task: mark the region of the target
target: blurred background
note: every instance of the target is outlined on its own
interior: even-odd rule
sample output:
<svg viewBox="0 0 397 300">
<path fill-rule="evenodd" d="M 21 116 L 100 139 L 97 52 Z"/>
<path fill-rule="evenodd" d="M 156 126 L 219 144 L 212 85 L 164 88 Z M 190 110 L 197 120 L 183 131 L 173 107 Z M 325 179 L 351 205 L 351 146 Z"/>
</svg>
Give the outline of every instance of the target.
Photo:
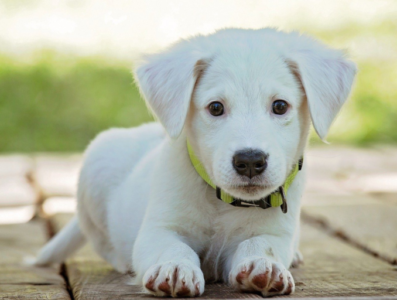
<svg viewBox="0 0 397 300">
<path fill-rule="evenodd" d="M 152 120 L 134 84 L 131 71 L 135 60 L 143 53 L 158 51 L 179 39 L 198 34 L 208 34 L 225 27 L 260 28 L 269 26 L 288 31 L 295 30 L 311 35 L 334 48 L 346 49 L 360 70 L 349 101 L 335 122 L 328 137 L 329 144 L 323 143 L 312 133 L 304 164 L 308 175 L 301 213 L 302 233 L 300 247 L 305 257 L 305 265 L 295 272 L 297 297 L 341 297 L 353 295 L 361 299 L 379 299 L 381 295 L 396 295 L 397 243 L 397 0 L 104 0 L 0 0 L 0 299 L 60 298 L 63 290 L 65 298 L 124 298 L 134 294 L 121 280 L 130 282 L 132 278 L 121 277 L 88 248 L 77 254 L 74 259 L 47 271 L 20 265 L 28 257 L 35 256 L 41 247 L 77 210 L 76 189 L 85 147 L 98 133 L 110 127 L 131 127 Z"/>
<path fill-rule="evenodd" d="M 347 0 L 328 1 L 316 0 L 295 1 L 237 0 L 167 1 L 145 0 L 112 1 L 78 0 L 0 0 L 0 152 L 69 152 L 82 151 L 90 140 L 99 132 L 109 127 L 132 126 L 151 120 L 133 82 L 131 71 L 134 60 L 139 54 L 158 50 L 179 39 L 200 33 L 206 34 L 223 27 L 233 26 L 248 28 L 275 27 L 285 30 L 297 30 L 312 35 L 333 47 L 347 49 L 353 60 L 357 62 L 360 70 L 351 100 L 340 115 L 332 130 L 328 140 L 335 144 L 371 145 L 375 143 L 397 143 L 397 1 Z"/>
<path fill-rule="evenodd" d="M 311 144 L 315 146 L 308 155 L 309 177 L 305 204 L 328 204 L 327 195 L 335 203 L 346 203 L 346 195 L 353 199 L 376 195 L 377 200 L 397 202 L 397 75 L 397 0 L 295 0 L 205 0 L 197 1 L 175 0 L 121 0 L 117 1 L 91 0 L 0 0 L 0 223 L 28 221 L 38 210 L 48 214 L 75 209 L 75 195 L 77 176 L 81 163 L 81 153 L 97 133 L 110 127 L 130 127 L 152 120 L 133 82 L 131 71 L 135 59 L 142 53 L 157 51 L 173 42 L 199 33 L 207 34 L 224 27 L 259 28 L 269 26 L 289 31 L 296 30 L 311 35 L 333 47 L 347 50 L 360 69 L 349 102 L 337 119 L 328 138 L 332 145 L 320 147 L 321 141 L 312 133 Z"/>
</svg>

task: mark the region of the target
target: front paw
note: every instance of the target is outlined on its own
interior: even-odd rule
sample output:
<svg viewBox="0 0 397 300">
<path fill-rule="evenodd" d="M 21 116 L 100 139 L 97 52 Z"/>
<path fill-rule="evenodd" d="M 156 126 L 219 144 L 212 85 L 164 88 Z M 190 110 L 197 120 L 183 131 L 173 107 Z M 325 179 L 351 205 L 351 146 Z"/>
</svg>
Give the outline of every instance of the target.
<svg viewBox="0 0 397 300">
<path fill-rule="evenodd" d="M 261 292 L 263 296 L 286 295 L 293 293 L 295 288 L 294 280 L 291 274 L 282 264 L 268 260 L 265 258 L 257 257 L 247 259 L 241 263 L 230 272 L 229 279 L 230 284 L 241 291 L 257 292 Z"/>
<path fill-rule="evenodd" d="M 147 292 L 153 295 L 163 297 L 167 296 L 178 297 L 191 297 L 200 296 L 204 291 L 204 277 L 200 268 L 189 262 L 180 263 L 172 262 L 165 262 L 167 263 L 158 264 L 150 267 L 143 277 L 143 285 Z"/>
</svg>

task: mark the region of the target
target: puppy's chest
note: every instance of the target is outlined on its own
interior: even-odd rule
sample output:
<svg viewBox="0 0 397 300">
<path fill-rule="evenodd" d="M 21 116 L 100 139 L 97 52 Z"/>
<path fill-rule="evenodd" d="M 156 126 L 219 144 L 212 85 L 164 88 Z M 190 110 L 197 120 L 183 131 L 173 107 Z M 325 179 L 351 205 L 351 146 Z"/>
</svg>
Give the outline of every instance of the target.
<svg viewBox="0 0 397 300">
<path fill-rule="evenodd" d="M 190 245 L 198 252 L 201 252 L 212 247 L 219 247 L 219 242 L 222 240 L 234 239 L 239 237 L 242 238 L 246 238 L 254 233 L 252 229 L 258 228 L 256 219 L 251 217 L 252 211 L 250 215 L 249 211 L 243 208 L 237 209 L 224 203 L 220 203 L 221 207 L 214 205 L 204 210 L 200 210 L 179 216 L 177 228 L 177 232 L 188 240 Z"/>
<path fill-rule="evenodd" d="M 255 225 L 256 222 L 247 217 L 250 212 L 246 210 L 226 207 L 222 206 L 221 209 L 217 210 L 217 215 L 213 219 L 211 223 L 211 230 L 202 251 L 199 253 L 203 272 L 207 281 L 217 281 L 221 279 L 225 260 L 228 256 L 233 256 L 233 249 L 242 241 L 256 234 Z"/>
</svg>

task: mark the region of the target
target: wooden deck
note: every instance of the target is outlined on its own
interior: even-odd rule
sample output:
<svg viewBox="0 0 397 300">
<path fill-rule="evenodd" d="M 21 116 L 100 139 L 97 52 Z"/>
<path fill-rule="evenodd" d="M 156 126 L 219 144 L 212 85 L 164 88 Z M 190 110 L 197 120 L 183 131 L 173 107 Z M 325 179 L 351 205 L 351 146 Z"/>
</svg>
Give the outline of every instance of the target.
<svg viewBox="0 0 397 300">
<path fill-rule="evenodd" d="M 304 257 L 304 265 L 292 271 L 296 284 L 296 294 L 280 298 L 299 299 L 397 299 L 397 149 L 385 147 L 364 150 L 329 146 L 311 149 L 306 157 L 309 169 L 309 176 L 303 206 L 301 247 Z M 0 157 L 0 299 L 147 299 L 151 297 L 142 293 L 140 287 L 131 285 L 129 275 L 120 274 L 95 254 L 88 245 L 62 265 L 49 268 L 33 268 L 21 262 L 35 255 L 41 246 L 67 222 L 75 209 L 75 185 L 81 161 L 81 155 L 62 156 L 45 154 L 32 156 L 12 155 Z M 203 299 L 217 299 L 262 298 L 258 295 L 237 293 L 225 285 L 207 285 Z"/>
</svg>

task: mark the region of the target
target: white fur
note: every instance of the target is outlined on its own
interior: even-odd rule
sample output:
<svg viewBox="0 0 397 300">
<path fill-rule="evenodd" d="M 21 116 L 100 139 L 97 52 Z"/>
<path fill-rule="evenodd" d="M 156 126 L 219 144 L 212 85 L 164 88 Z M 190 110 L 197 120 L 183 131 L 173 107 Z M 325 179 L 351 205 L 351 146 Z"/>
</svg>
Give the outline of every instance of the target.
<svg viewBox="0 0 397 300">
<path fill-rule="evenodd" d="M 355 67 L 341 52 L 329 49 L 313 40 L 295 33 L 283 33 L 272 29 L 252 30 L 227 29 L 208 36 L 199 36 L 180 42 L 161 53 L 146 56 L 136 69 L 135 76 L 148 105 L 173 140 L 166 136 L 160 124 L 154 123 L 131 129 L 113 129 L 100 134 L 88 148 L 80 178 L 78 193 L 78 216 L 81 230 L 97 251 L 120 272 L 135 271 L 137 283 L 141 283 L 149 293 L 159 296 L 195 296 L 204 292 L 204 276 L 209 281 L 224 280 L 240 290 L 259 291 L 265 296 L 293 292 L 294 284 L 288 269 L 294 258 L 298 258 L 300 199 L 304 188 L 305 167 L 298 174 L 288 192 L 288 214 L 283 214 L 280 208 L 238 208 L 222 202 L 216 198 L 214 190 L 201 179 L 190 162 L 186 147 L 186 138 L 190 142 L 214 183 L 237 198 L 255 200 L 264 197 L 282 185 L 295 164 L 304 152 L 310 125 L 310 114 L 318 134 L 324 138 L 334 118 L 347 97 L 354 77 Z M 251 180 L 237 174 L 232 167 L 232 157 L 237 150 L 253 147 L 269 154 L 267 171 Z M 73 249 L 63 250 L 70 240 L 72 230 L 64 229 L 40 254 L 37 264 L 46 264 L 64 259 Z M 291 107 L 285 115 L 274 115 L 270 106 L 275 99 L 285 99 Z M 226 109 L 224 115 L 217 117 L 210 115 L 207 108 L 211 101 L 221 101 Z M 250 183 L 258 184 L 259 188 L 252 190 L 243 187 Z M 76 248 L 81 243 L 71 245 Z"/>
</svg>

